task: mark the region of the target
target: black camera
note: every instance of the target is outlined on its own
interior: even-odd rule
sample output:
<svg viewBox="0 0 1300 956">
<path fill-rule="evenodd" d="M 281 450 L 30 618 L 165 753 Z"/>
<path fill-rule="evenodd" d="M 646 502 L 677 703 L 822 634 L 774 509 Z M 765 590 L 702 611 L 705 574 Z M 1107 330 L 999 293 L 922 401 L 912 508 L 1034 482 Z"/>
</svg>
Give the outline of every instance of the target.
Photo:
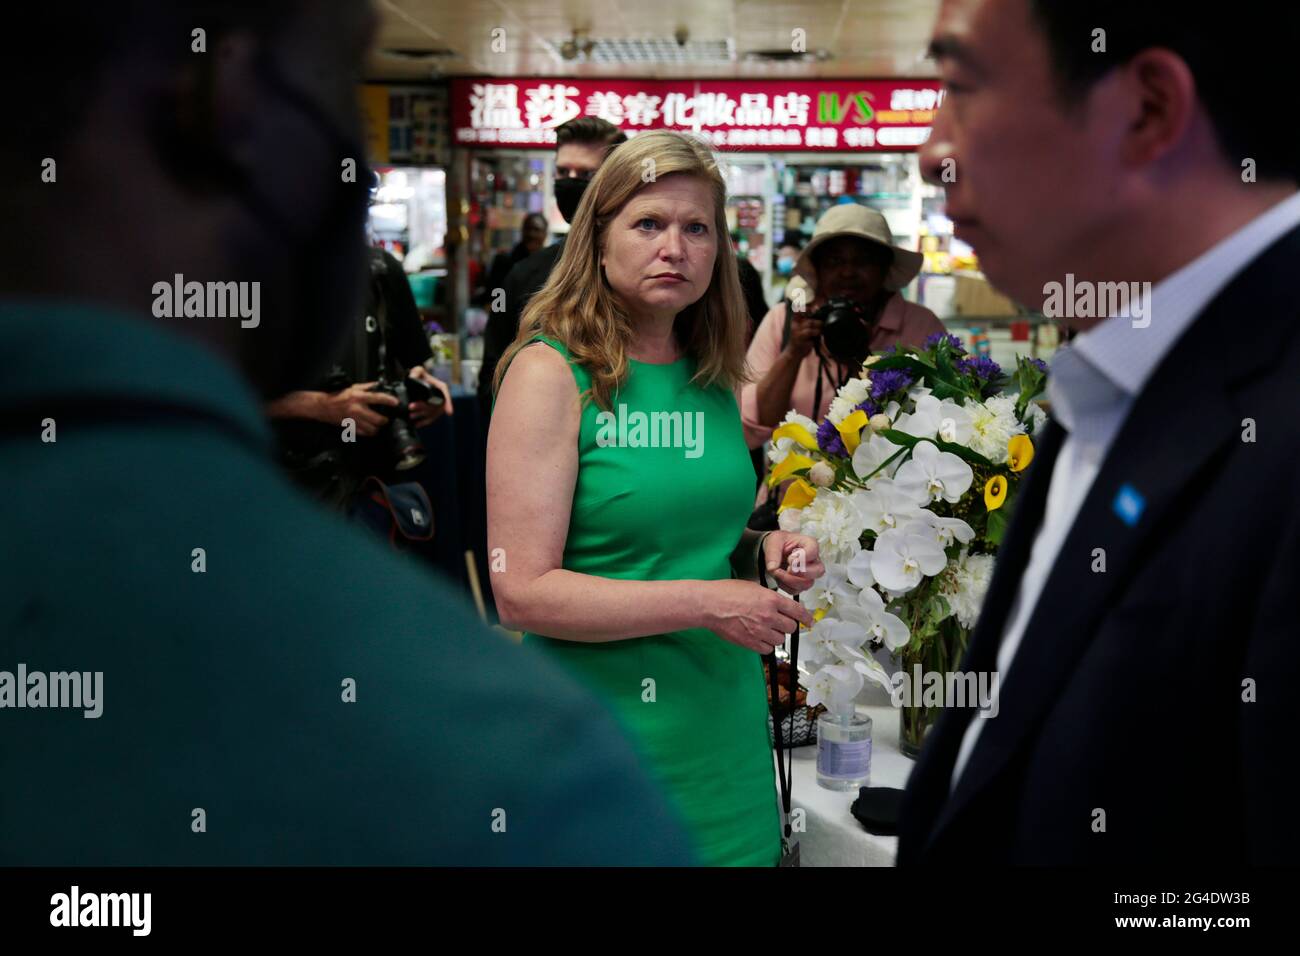
<svg viewBox="0 0 1300 956">
<path fill-rule="evenodd" d="M 410 417 L 409 404 L 413 402 L 440 404 L 444 401 L 441 393 L 418 379 L 408 378 L 389 379 L 386 372 L 370 390 L 390 395 L 397 399 L 399 404 L 395 406 L 376 406 L 377 410 L 389 418 L 389 423 L 375 439 L 385 445 L 398 471 L 404 471 L 419 466 L 425 459 L 425 451 Z"/>
<path fill-rule="evenodd" d="M 856 301 L 845 298 L 835 298 L 828 301 L 815 312 L 812 317 L 822 322 L 821 339 L 833 359 L 845 365 L 858 366 L 865 361 L 869 353 L 872 332 L 871 323 L 872 316 L 866 307 Z"/>
</svg>

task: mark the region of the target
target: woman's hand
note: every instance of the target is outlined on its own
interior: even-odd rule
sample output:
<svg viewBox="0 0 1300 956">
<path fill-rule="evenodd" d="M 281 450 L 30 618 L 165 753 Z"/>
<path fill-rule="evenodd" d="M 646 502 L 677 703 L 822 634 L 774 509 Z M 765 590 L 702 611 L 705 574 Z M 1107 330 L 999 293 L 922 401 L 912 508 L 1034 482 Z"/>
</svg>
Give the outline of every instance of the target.
<svg viewBox="0 0 1300 956">
<path fill-rule="evenodd" d="M 798 594 L 810 588 L 816 580 L 826 572 L 820 559 L 818 542 L 811 536 L 780 531 L 769 532 L 763 542 L 763 554 L 759 556 L 767 575 L 778 583 L 782 589 L 791 594 Z"/>
<path fill-rule="evenodd" d="M 800 622 L 811 626 L 814 622 L 812 613 L 797 602 L 753 582 L 734 580 L 708 582 L 703 594 L 706 627 L 721 638 L 739 646 L 766 655 L 782 643 Z"/>
</svg>

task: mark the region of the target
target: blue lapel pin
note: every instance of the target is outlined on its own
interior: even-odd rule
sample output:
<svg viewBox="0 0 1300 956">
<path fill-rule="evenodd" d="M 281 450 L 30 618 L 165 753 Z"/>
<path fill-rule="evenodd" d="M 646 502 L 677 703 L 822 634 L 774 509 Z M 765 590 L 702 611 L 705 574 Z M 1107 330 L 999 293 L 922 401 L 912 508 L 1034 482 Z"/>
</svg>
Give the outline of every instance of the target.
<svg viewBox="0 0 1300 956">
<path fill-rule="evenodd" d="M 1132 527 L 1137 524 L 1145 508 L 1145 498 L 1131 485 L 1126 483 L 1120 487 L 1112 506 L 1115 513 L 1127 526 Z"/>
</svg>

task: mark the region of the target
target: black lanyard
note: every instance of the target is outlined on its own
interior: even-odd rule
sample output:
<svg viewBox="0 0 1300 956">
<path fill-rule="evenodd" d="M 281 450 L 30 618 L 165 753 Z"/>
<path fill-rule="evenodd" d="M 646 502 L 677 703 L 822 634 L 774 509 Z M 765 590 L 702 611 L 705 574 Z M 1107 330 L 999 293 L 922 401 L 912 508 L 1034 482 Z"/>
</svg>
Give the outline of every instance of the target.
<svg viewBox="0 0 1300 956">
<path fill-rule="evenodd" d="M 785 751 L 791 749 L 782 740 L 782 722 L 779 704 L 779 675 L 776 655 L 774 650 L 767 658 L 774 729 L 774 737 L 778 768 L 778 778 L 784 815 L 784 837 L 787 842 L 792 834 L 790 819 L 792 807 L 793 761 L 792 753 L 787 759 Z M 797 622 L 790 636 L 789 724 L 792 744 L 794 730 L 794 719 L 796 704 L 799 627 Z M 764 587 L 769 587 L 761 552 L 757 561 L 760 581 Z"/>
</svg>

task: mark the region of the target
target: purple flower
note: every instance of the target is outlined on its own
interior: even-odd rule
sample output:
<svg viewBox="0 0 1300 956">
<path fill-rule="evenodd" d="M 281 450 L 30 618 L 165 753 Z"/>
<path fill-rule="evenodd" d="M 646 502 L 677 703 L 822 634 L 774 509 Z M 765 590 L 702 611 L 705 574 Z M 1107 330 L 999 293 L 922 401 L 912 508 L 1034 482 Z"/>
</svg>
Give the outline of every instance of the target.
<svg viewBox="0 0 1300 956">
<path fill-rule="evenodd" d="M 878 413 L 881 408 L 869 399 L 858 404 L 854 409 L 864 411 L 868 417 L 872 416 Z"/>
<path fill-rule="evenodd" d="M 871 373 L 871 399 L 877 401 L 894 392 L 907 389 L 913 384 L 914 380 L 911 374 L 904 370 L 884 370 Z"/>
<path fill-rule="evenodd" d="M 978 356 L 959 360 L 957 364 L 958 371 L 968 374 L 984 382 L 995 380 L 1003 374 L 1000 366 L 990 358 L 986 356 Z"/>
<path fill-rule="evenodd" d="M 847 456 L 848 452 L 835 426 L 829 418 L 823 420 L 817 430 L 817 441 L 820 448 L 825 454 L 840 456 Z"/>
<path fill-rule="evenodd" d="M 1044 374 L 1048 373 L 1048 364 L 1043 360 L 1035 358 L 1028 359 L 1028 363 Z"/>
<path fill-rule="evenodd" d="M 928 350 L 937 347 L 941 342 L 945 340 L 949 343 L 953 350 L 961 354 L 965 354 L 965 349 L 963 344 L 957 336 L 943 332 L 930 335 L 924 340 L 923 349 Z"/>
</svg>

